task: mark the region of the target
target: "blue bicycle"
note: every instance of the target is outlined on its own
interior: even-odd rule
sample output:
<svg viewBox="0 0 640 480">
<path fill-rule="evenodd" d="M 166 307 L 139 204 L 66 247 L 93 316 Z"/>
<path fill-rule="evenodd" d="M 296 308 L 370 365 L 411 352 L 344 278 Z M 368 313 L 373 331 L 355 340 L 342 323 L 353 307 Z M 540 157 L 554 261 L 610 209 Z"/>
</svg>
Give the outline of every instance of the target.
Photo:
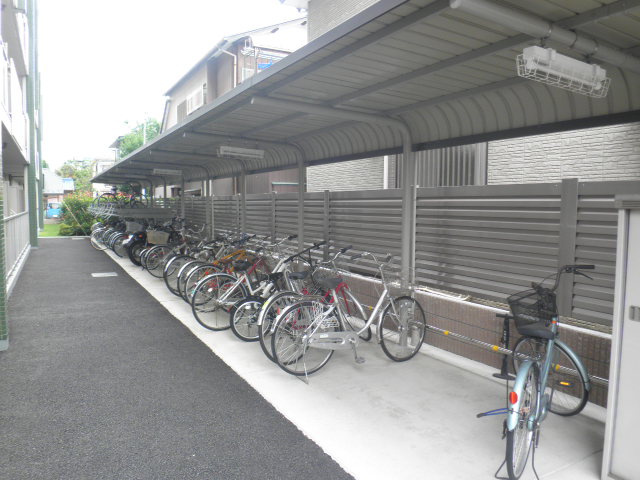
<svg viewBox="0 0 640 480">
<path fill-rule="evenodd" d="M 549 411 L 564 416 L 574 415 L 580 412 L 586 404 L 591 386 L 587 372 L 578 356 L 565 344 L 557 338 L 559 318 L 555 292 L 562 274 L 571 273 L 589 277 L 580 270 L 594 269 L 594 265 L 566 265 L 538 284 L 532 283 L 532 289 L 512 295 L 507 300 L 511 310 L 517 330 L 523 337 L 515 344 L 513 357 L 516 374 L 513 388 L 508 394 L 506 429 L 506 462 L 509 479 L 516 480 L 521 476 L 527 463 L 532 446 L 538 443 L 540 426 Z M 555 275 L 555 284 L 550 288 L 544 287 L 541 283 Z"/>
</svg>

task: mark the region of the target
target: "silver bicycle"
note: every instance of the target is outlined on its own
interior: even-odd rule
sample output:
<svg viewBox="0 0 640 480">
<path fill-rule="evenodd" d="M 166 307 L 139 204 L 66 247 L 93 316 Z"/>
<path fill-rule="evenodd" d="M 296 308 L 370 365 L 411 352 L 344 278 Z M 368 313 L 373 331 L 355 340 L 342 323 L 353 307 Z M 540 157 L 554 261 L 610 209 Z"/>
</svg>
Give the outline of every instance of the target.
<svg viewBox="0 0 640 480">
<path fill-rule="evenodd" d="M 368 318 L 362 318 L 360 328 L 348 328 L 355 324 L 357 319 L 345 312 L 338 293 L 343 280 L 338 276 L 329 276 L 317 282 L 331 294 L 329 303 L 324 297 L 306 297 L 302 300 L 287 307 L 275 321 L 271 335 L 272 349 L 275 361 L 287 373 L 297 376 L 307 376 L 321 369 L 329 360 L 336 349 L 352 349 L 356 363 L 363 363 L 364 359 L 358 355 L 357 347 L 373 323 L 377 319 L 376 338 L 386 355 L 391 359 L 398 362 L 410 360 L 418 352 L 424 340 L 426 329 L 425 315 L 421 306 L 411 295 L 392 297 L 390 293 L 392 286 L 384 272 L 391 259 L 390 255 L 381 263 L 373 253 L 366 252 L 351 258 L 354 260 L 363 256 L 370 257 L 377 266 L 383 286 L 382 292 Z"/>
</svg>

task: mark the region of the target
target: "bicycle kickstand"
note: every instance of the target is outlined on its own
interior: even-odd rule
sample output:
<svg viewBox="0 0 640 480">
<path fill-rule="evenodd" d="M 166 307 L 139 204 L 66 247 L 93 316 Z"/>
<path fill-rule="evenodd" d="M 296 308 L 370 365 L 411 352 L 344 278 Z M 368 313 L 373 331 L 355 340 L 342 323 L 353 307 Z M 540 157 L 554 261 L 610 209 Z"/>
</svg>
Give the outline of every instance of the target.
<svg viewBox="0 0 640 480">
<path fill-rule="evenodd" d="M 358 355 L 357 350 L 356 341 L 354 340 L 350 340 L 354 355 L 354 360 L 356 364 L 362 364 L 366 362 L 365 358 Z"/>
</svg>

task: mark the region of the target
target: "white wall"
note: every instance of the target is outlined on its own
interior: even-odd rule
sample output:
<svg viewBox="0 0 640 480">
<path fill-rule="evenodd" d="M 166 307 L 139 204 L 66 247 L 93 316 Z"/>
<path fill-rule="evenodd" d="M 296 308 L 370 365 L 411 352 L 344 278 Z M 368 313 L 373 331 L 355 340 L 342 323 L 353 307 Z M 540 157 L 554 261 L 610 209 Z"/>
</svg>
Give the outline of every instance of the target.
<svg viewBox="0 0 640 480">
<path fill-rule="evenodd" d="M 489 142 L 488 149 L 488 184 L 531 183 L 559 181 L 563 178 L 578 178 L 582 181 L 634 180 L 640 179 L 640 122 L 526 137 L 508 140 Z"/>
</svg>

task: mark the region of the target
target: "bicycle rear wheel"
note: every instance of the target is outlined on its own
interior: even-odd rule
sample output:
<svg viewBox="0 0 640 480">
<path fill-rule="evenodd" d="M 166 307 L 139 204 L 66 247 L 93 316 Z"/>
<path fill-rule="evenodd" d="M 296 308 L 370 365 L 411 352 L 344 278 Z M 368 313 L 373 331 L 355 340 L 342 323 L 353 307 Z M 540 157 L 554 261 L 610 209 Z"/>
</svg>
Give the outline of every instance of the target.
<svg viewBox="0 0 640 480">
<path fill-rule="evenodd" d="M 327 333 L 341 331 L 340 323 L 334 314 L 334 310 L 319 301 L 304 301 L 289 306 L 283 312 L 276 322 L 271 339 L 272 343 L 272 350 L 276 363 L 286 372 L 295 376 L 307 376 L 321 369 L 329 360 L 333 354 L 333 350 L 311 347 L 309 341 L 311 335 L 317 337 Z"/>
<path fill-rule="evenodd" d="M 550 399 L 548 406 L 551 412 L 561 416 L 570 416 L 575 415 L 583 410 L 588 400 L 589 392 L 586 387 L 587 381 L 563 345 L 554 342 L 552 362 L 544 392 Z M 530 337 L 521 337 L 516 343 L 514 347 L 513 363 L 514 371 L 518 370 L 523 361 L 528 358 L 543 362 L 548 341 Z"/>
<path fill-rule="evenodd" d="M 420 304 L 414 299 L 408 296 L 403 296 L 391 300 L 378 323 L 378 332 L 382 349 L 389 358 L 397 362 L 407 361 L 417 354 L 423 343 L 426 331 L 426 321 L 424 312 Z"/>
<path fill-rule="evenodd" d="M 515 480 L 519 479 L 525 468 L 534 438 L 537 431 L 537 425 L 531 425 L 537 421 L 533 418 L 537 413 L 538 405 L 540 400 L 539 383 L 539 370 L 536 363 L 531 363 L 526 373 L 526 377 L 524 383 L 521 388 L 512 392 L 516 394 L 518 399 L 517 408 L 517 412 L 513 413 L 518 415 L 518 420 L 514 430 L 507 430 L 506 459 L 506 465 L 510 480 Z"/>
</svg>

